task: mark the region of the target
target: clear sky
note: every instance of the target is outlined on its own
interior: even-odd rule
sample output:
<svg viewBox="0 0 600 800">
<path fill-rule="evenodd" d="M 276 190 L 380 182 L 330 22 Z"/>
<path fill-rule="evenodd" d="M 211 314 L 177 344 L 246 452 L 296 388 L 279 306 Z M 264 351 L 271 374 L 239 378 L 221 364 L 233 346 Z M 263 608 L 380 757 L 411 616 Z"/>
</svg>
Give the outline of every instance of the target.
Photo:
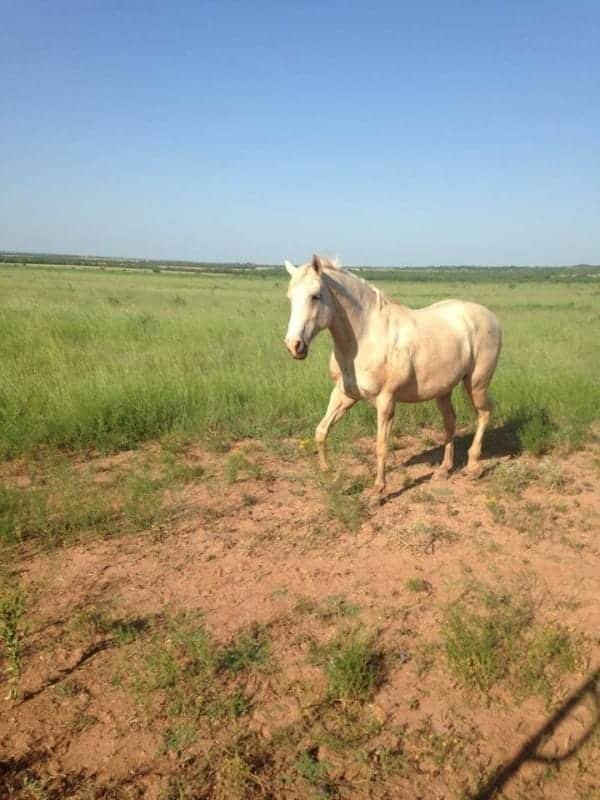
<svg viewBox="0 0 600 800">
<path fill-rule="evenodd" d="M 231 2 L 111 0 L 0 0 L 0 249 L 149 257 L 281 263 L 284 257 L 303 261 L 315 250 L 338 255 L 348 264 L 519 264 L 600 263 L 600 1 L 539 0 L 396 2 Z"/>
</svg>

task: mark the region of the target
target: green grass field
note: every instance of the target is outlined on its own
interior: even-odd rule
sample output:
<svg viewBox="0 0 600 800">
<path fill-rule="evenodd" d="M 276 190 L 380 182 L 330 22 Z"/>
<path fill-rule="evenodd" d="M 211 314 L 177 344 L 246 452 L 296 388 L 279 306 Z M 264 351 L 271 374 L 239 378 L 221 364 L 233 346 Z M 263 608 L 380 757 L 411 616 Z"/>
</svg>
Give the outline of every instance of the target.
<svg viewBox="0 0 600 800">
<path fill-rule="evenodd" d="M 1 266 L 0 275 L 0 458 L 34 454 L 43 448 L 119 450 L 174 432 L 216 438 L 310 436 L 325 408 L 330 387 L 327 369 L 328 333 L 322 334 L 307 361 L 299 365 L 290 359 L 281 343 L 287 323 L 286 278 L 268 273 L 195 275 Z M 547 279 L 534 282 L 528 269 L 520 282 L 517 272 L 458 270 L 417 275 L 415 270 L 406 276 L 401 273 L 381 274 L 380 288 L 394 298 L 416 308 L 451 295 L 480 302 L 495 310 L 504 327 L 504 349 L 492 390 L 497 406 L 494 424 L 512 427 L 525 449 L 540 450 L 562 441 L 577 446 L 589 425 L 600 416 L 598 354 L 600 335 L 600 282 L 594 272 Z M 397 433 L 437 421 L 435 405 L 398 406 L 395 429 Z M 333 438 L 342 441 L 373 428 L 373 411 L 361 404 L 340 425 Z M 456 395 L 460 423 L 472 419 L 459 390 Z"/>
</svg>

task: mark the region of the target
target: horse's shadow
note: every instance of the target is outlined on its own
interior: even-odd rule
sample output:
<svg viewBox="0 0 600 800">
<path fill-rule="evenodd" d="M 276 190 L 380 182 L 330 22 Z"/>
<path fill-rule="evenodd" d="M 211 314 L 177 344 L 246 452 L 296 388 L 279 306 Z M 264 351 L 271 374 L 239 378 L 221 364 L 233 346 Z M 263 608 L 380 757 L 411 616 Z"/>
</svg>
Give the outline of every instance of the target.
<svg viewBox="0 0 600 800">
<path fill-rule="evenodd" d="M 488 459 L 519 455 L 523 451 L 521 435 L 529 417 L 521 414 L 516 414 L 499 427 L 489 430 L 486 434 L 483 445 L 483 459 L 482 470 L 478 477 L 482 477 L 494 470 L 496 465 L 488 461 Z M 402 462 L 401 467 L 407 467 L 421 464 L 436 467 L 441 463 L 443 455 L 443 445 L 437 445 L 412 456 Z M 453 473 L 460 472 L 468 463 L 468 450 L 473 439 L 473 431 L 466 433 L 462 433 L 455 437 L 455 456 Z M 386 495 L 385 502 L 392 500 L 428 481 L 433 478 L 435 471 L 431 471 L 412 480 L 401 488 Z"/>
<path fill-rule="evenodd" d="M 429 472 L 416 478 L 405 485 L 400 489 L 396 490 L 385 495 L 383 502 L 388 502 L 399 497 L 408 491 L 417 488 L 420 484 L 428 482 L 434 474 L 433 472 Z"/>
<path fill-rule="evenodd" d="M 515 456 L 522 452 L 521 435 L 524 424 L 522 416 L 515 416 L 499 427 L 489 430 L 486 434 L 483 444 L 483 458 L 495 458 L 505 456 Z M 421 464 L 426 464 L 432 466 L 437 466 L 441 463 L 443 455 L 443 445 L 437 445 L 412 456 L 402 464 L 406 467 Z M 455 439 L 455 454 L 454 471 L 459 470 L 466 466 L 468 458 L 468 450 L 473 439 L 473 432 L 459 434 Z"/>
</svg>

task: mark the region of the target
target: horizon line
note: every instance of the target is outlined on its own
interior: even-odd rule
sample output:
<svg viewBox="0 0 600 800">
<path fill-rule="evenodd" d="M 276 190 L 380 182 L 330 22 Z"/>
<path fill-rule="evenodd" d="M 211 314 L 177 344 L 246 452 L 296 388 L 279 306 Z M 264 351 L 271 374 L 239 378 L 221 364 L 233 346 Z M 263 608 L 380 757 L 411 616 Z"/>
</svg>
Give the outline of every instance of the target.
<svg viewBox="0 0 600 800">
<path fill-rule="evenodd" d="M 80 259 L 94 261 L 136 262 L 141 263 L 171 265 L 230 266 L 251 268 L 264 267 L 275 269 L 283 267 L 283 263 L 273 263 L 249 261 L 201 260 L 170 258 L 151 258 L 135 256 L 107 256 L 92 254 L 38 251 L 0 250 L 0 258 L 7 257 L 16 258 L 21 257 L 30 258 L 34 257 Z M 428 264 L 424 265 L 408 264 L 382 264 L 376 265 L 354 264 L 343 264 L 344 268 L 353 269 L 492 269 L 496 268 L 513 269 L 541 269 L 545 268 L 554 269 L 562 269 L 585 268 L 600 269 L 600 264 L 584 263 L 560 264 L 508 264 L 504 263 L 492 264 Z"/>
</svg>

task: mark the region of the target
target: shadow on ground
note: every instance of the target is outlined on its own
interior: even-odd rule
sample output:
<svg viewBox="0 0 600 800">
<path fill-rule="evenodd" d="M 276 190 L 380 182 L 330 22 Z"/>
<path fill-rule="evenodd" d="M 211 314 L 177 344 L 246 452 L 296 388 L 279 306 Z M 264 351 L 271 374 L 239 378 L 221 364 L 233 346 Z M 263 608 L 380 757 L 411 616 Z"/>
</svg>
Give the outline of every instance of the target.
<svg viewBox="0 0 600 800">
<path fill-rule="evenodd" d="M 107 637 L 93 643 L 83 651 L 75 663 L 58 670 L 35 689 L 28 690 L 23 692 L 19 701 L 19 705 L 30 701 L 49 688 L 61 682 L 67 677 L 79 669 L 88 661 L 99 653 L 117 646 L 118 642 L 117 637 L 120 631 L 125 630 L 131 635 L 139 635 L 147 631 L 151 626 L 163 618 L 161 614 L 156 614 L 138 618 L 113 620 L 106 631 Z"/>
<path fill-rule="evenodd" d="M 499 427 L 489 429 L 485 436 L 482 451 L 482 458 L 509 456 L 515 456 L 521 453 L 523 449 L 521 436 L 528 419 L 520 415 L 516 415 Z M 427 464 L 431 466 L 437 466 L 441 463 L 443 454 L 443 446 L 439 445 L 412 456 L 403 465 L 410 466 L 420 464 Z M 469 448 L 473 438 L 474 431 L 455 436 L 455 471 L 466 466 Z"/>
<path fill-rule="evenodd" d="M 492 800 L 519 770 L 526 761 L 556 766 L 573 757 L 592 736 L 600 724 L 600 667 L 593 672 L 586 679 L 564 702 L 538 731 L 524 743 L 518 751 L 509 761 L 497 768 L 484 786 L 471 796 L 471 800 Z M 593 710 L 592 720 L 576 742 L 561 753 L 552 756 L 541 754 L 538 750 L 553 734 L 560 723 L 566 718 L 583 702 L 590 698 Z"/>
</svg>

